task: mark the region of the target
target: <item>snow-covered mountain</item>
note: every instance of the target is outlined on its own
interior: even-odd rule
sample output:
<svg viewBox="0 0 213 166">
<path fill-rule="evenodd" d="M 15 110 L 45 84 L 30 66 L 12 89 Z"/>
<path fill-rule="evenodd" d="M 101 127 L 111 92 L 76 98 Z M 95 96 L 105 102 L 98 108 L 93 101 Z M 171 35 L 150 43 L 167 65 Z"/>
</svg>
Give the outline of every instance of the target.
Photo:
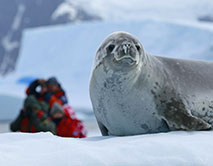
<svg viewBox="0 0 213 166">
<path fill-rule="evenodd" d="M 1 25 L 0 30 L 0 76 L 7 73 L 15 68 L 15 64 L 18 56 L 20 44 L 22 29 L 27 28 L 72 22 L 95 20 L 99 20 L 102 18 L 107 21 L 135 20 L 138 20 L 142 18 L 158 18 L 172 20 L 184 20 L 189 21 L 193 20 L 204 21 L 212 21 L 212 17 L 213 5 L 212 0 L 202 0 L 204 1 L 196 0 L 163 0 L 159 1 L 153 0 L 146 1 L 146 0 L 107 0 L 109 1 L 101 0 L 9 0 L 0 0 L 0 21 Z"/>
<path fill-rule="evenodd" d="M 0 63 L 0 75 L 3 75 L 13 70 L 14 70 L 16 61 L 18 56 L 20 45 L 21 37 L 23 29 L 28 28 L 51 25 L 68 23 L 69 22 L 75 22 L 84 21 L 99 20 L 100 17 L 88 12 L 81 7 L 80 4 L 74 3 L 72 1 L 68 2 L 64 0 L 5 0 L 1 0 L 0 3 Z"/>
<path fill-rule="evenodd" d="M 175 20 L 184 20 L 189 21 L 194 20 L 198 20 L 199 17 L 206 16 L 212 16 L 213 12 L 213 4 L 212 0 L 155 0 L 117 0 L 76 0 L 76 1 L 81 3 L 83 7 L 92 11 L 93 11 L 99 15 L 101 15 L 104 20 L 111 20 L 115 21 L 124 20 L 138 20 L 142 18 L 157 18 Z M 74 0 L 68 0 L 72 2 Z"/>
</svg>

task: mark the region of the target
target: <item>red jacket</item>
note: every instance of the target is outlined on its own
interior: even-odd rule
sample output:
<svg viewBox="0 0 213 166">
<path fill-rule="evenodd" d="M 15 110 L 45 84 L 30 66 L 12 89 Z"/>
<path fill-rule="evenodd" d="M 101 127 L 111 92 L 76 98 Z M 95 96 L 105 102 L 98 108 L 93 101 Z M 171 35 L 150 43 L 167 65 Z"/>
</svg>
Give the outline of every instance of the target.
<svg viewBox="0 0 213 166">
<path fill-rule="evenodd" d="M 46 103 L 47 101 L 50 107 L 51 108 L 55 102 L 56 102 L 61 105 L 66 105 L 68 101 L 67 100 L 65 93 L 63 90 L 61 90 L 59 91 L 54 94 L 50 94 L 44 97 L 44 101 L 45 99 Z"/>
<path fill-rule="evenodd" d="M 56 127 L 57 133 L 58 136 L 65 137 L 67 137 L 82 138 L 86 137 L 86 133 L 85 132 L 84 127 L 81 121 L 77 119 L 71 119 L 71 117 L 66 115 L 65 113 L 65 115 L 61 120 Z"/>
<path fill-rule="evenodd" d="M 34 124 L 30 124 L 29 118 L 27 117 L 26 117 L 21 121 L 20 130 L 22 132 L 29 132 L 33 133 L 37 132 Z"/>
</svg>

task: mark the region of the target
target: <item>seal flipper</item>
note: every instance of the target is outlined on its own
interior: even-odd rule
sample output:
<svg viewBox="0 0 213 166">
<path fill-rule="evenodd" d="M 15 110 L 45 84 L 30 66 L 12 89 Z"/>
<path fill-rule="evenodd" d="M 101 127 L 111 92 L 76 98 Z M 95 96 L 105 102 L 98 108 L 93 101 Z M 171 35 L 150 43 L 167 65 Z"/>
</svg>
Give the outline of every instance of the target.
<svg viewBox="0 0 213 166">
<path fill-rule="evenodd" d="M 177 111 L 175 112 L 171 111 L 167 111 L 163 119 L 166 121 L 171 131 L 172 130 L 192 130 L 190 131 L 197 130 L 209 130 L 211 129 L 211 125 L 207 123 L 203 120 L 194 116 L 189 114 L 182 111 Z"/>
<path fill-rule="evenodd" d="M 157 92 L 153 92 L 158 111 L 161 116 L 163 120 L 165 120 L 168 125 L 170 130 L 192 130 L 190 131 L 197 130 L 209 130 L 212 128 L 210 124 L 206 122 L 202 119 L 193 115 L 192 114 L 190 110 L 187 106 L 187 98 L 182 96 L 178 93 L 177 93 L 175 89 L 171 90 L 169 88 L 165 88 L 163 88 L 168 90 L 162 93 L 160 98 L 159 99 L 156 93 Z"/>
<path fill-rule="evenodd" d="M 186 108 L 186 106 L 180 99 L 179 103 L 177 100 L 171 99 L 171 101 L 165 103 L 166 109 L 162 112 L 163 114 L 163 118 L 167 123 L 171 131 L 172 130 L 207 130 L 211 129 L 211 125 L 206 122 L 200 118 L 193 116 L 190 111 Z"/>
<path fill-rule="evenodd" d="M 101 122 L 97 121 L 98 123 L 98 125 L 100 129 L 103 136 L 109 136 L 108 131 L 108 130 Z"/>
</svg>

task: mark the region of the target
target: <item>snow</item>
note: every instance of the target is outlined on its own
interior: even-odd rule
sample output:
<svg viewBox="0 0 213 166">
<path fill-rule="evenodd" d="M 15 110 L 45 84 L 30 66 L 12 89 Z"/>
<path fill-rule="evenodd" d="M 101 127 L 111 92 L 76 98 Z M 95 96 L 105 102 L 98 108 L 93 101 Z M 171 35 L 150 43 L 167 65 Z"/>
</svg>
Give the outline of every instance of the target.
<svg viewBox="0 0 213 166">
<path fill-rule="evenodd" d="M 178 132 L 174 132 L 123 137 L 92 137 L 83 139 L 65 138 L 58 137 L 48 133 L 27 134 L 21 133 L 12 133 L 0 134 L 0 165 L 5 165 L 10 166 L 17 165 L 28 166 L 47 165 L 56 166 L 61 165 L 65 166 L 68 165 L 83 166 L 87 165 L 96 166 L 110 166 L 127 166 L 132 165 L 136 166 L 145 165 L 154 166 L 159 164 L 163 166 L 180 165 L 194 166 L 195 165 L 206 165 L 204 166 L 212 165 L 213 159 L 212 151 L 213 147 L 212 138 L 213 140 L 213 131 L 193 132 L 186 132 L 180 131 Z"/>
<path fill-rule="evenodd" d="M 65 2 L 59 5 L 57 9 L 56 9 L 52 15 L 52 19 L 55 20 L 59 17 L 64 15 L 68 15 L 70 17 L 68 17 L 71 21 L 74 20 L 77 14 L 76 11 L 77 13 L 75 6 L 72 6 L 72 4 L 66 1 Z"/>
<path fill-rule="evenodd" d="M 2 44 L 5 50 L 9 52 L 11 52 L 11 51 L 19 46 L 19 42 L 17 41 L 11 41 L 11 34 L 6 35 L 8 36 L 3 37 L 2 42 Z"/>
<path fill-rule="evenodd" d="M 24 4 L 19 4 L 18 6 L 18 10 L 16 15 L 14 19 L 14 21 L 12 25 L 12 30 L 15 31 L 20 27 L 23 16 L 24 13 L 26 9 L 24 8 L 26 8 Z"/>
<path fill-rule="evenodd" d="M 0 115 L 0 121 L 10 120 L 15 119 L 21 109 L 23 104 L 23 100 L 20 98 L 15 96 L 5 95 L 0 94 L 0 107 L 1 105 L 0 113 L 1 117 Z"/>
<path fill-rule="evenodd" d="M 17 13 L 16 14 L 14 18 L 14 20 L 11 26 L 11 30 L 7 33 L 7 35 L 3 37 L 1 42 L 2 44 L 2 45 L 7 52 L 10 52 L 19 46 L 19 42 L 17 41 L 12 41 L 12 34 L 20 27 L 21 21 L 23 17 L 23 15 L 25 11 L 25 6 L 23 4 L 19 4 Z M 5 56 L 6 61 L 8 58 L 8 56 Z"/>
<path fill-rule="evenodd" d="M 74 2 L 81 4 L 87 11 L 90 11 L 99 15 L 105 20 L 111 21 L 128 20 L 138 20 L 142 18 L 160 18 L 172 20 L 197 20 L 198 16 L 208 15 L 212 14 L 213 5 L 212 0 L 174 0 L 162 0 L 158 1 L 154 0 L 134 0 L 128 1 L 130 0 L 106 0 L 108 1 L 102 0 L 75 0 Z M 72 2 L 74 0 L 67 0 Z"/>
</svg>

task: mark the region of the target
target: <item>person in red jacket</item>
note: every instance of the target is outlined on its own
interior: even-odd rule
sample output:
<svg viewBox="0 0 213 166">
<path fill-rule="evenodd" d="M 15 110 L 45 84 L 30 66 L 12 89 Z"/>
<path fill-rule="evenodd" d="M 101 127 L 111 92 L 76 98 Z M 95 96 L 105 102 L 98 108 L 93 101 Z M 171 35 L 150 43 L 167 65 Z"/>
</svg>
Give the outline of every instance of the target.
<svg viewBox="0 0 213 166">
<path fill-rule="evenodd" d="M 85 138 L 86 136 L 86 132 L 84 126 L 82 122 L 76 118 L 72 119 L 67 111 L 63 109 L 63 108 L 60 104 L 56 103 L 54 103 L 52 108 L 50 112 L 50 115 L 53 121 L 54 123 L 55 121 L 56 127 L 57 135 L 63 137 L 68 137 L 81 138 Z"/>
<path fill-rule="evenodd" d="M 56 102 L 62 105 L 64 105 L 68 103 L 68 101 L 65 92 L 62 88 L 61 85 L 55 77 L 51 77 L 47 80 L 43 79 L 37 79 L 32 82 L 29 86 L 26 91 L 27 96 L 32 95 L 36 97 L 39 101 L 44 101 L 49 105 L 50 109 L 55 102 Z"/>
<path fill-rule="evenodd" d="M 10 127 L 11 131 L 15 132 L 18 131 L 25 132 L 29 132 L 33 133 L 42 131 L 44 132 L 49 131 L 53 133 L 54 134 L 56 134 L 56 128 L 55 123 L 50 120 L 47 115 L 48 107 L 44 102 L 39 102 L 36 98 L 35 96 L 31 95 L 27 97 L 24 102 L 24 107 L 21 111 L 17 118 L 10 124 Z"/>
<path fill-rule="evenodd" d="M 86 136 L 86 131 L 84 126 L 82 122 L 76 118 L 75 113 L 75 112 L 68 103 L 66 95 L 60 84 L 56 78 L 54 77 L 50 77 L 47 81 L 43 79 L 38 79 L 32 82 L 28 88 L 26 92 L 28 96 L 31 95 L 35 96 L 39 101 L 43 101 L 47 103 L 49 107 L 48 111 L 48 115 L 50 116 L 57 126 L 57 132 L 59 136 L 81 138 Z M 53 109 L 53 104 L 59 105 L 59 107 L 62 107 L 61 112 L 60 111 L 56 111 L 56 115 L 52 116 L 51 114 L 51 110 L 59 110 L 61 109 L 56 109 L 57 107 L 56 105 Z"/>
<path fill-rule="evenodd" d="M 36 97 L 39 101 L 44 101 L 44 97 L 47 95 L 48 91 L 47 84 L 46 85 L 46 80 L 42 79 L 38 79 L 34 80 L 33 82 L 31 82 L 29 86 L 26 90 L 26 95 L 28 96 L 32 95 Z"/>
<path fill-rule="evenodd" d="M 62 105 L 68 104 L 68 101 L 64 90 L 62 89 L 61 85 L 56 78 L 57 77 L 50 77 L 46 82 L 48 91 L 49 93 L 49 99 L 48 99 L 50 107 L 52 107 L 53 103 L 57 102 L 58 103 Z"/>
</svg>

